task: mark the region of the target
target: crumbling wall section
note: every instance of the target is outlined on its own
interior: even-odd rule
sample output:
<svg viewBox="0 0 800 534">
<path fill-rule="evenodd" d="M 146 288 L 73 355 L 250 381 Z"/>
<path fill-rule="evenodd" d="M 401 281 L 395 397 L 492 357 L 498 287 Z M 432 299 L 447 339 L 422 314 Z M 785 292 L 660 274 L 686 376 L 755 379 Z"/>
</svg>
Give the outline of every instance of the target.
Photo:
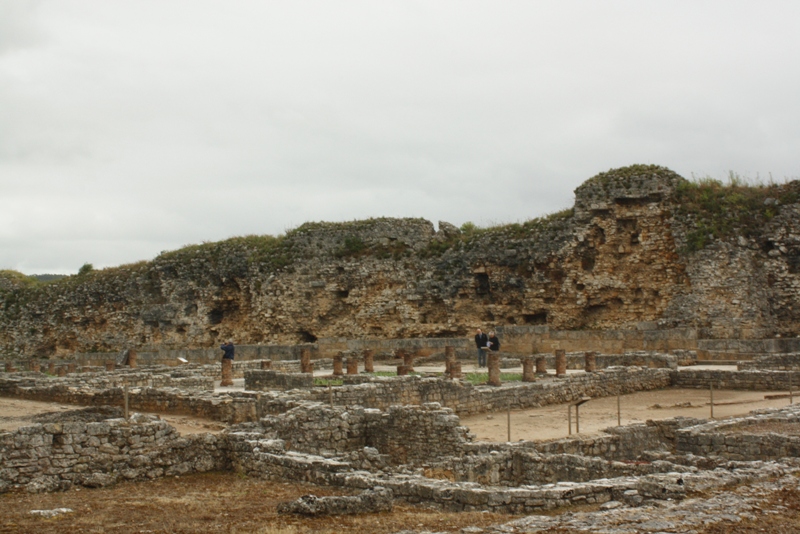
<svg viewBox="0 0 800 534">
<path fill-rule="evenodd" d="M 91 487 L 105 486 L 123 480 L 145 480 L 165 476 L 230 468 L 224 442 L 212 434 L 200 434 L 181 438 L 175 429 L 165 422 L 146 416 L 136 416 L 130 421 L 115 419 L 98 422 L 68 422 L 41 424 L 23 427 L 14 432 L 0 432 L 0 492 L 22 490 L 33 493 L 68 489 L 75 485 Z"/>
</svg>

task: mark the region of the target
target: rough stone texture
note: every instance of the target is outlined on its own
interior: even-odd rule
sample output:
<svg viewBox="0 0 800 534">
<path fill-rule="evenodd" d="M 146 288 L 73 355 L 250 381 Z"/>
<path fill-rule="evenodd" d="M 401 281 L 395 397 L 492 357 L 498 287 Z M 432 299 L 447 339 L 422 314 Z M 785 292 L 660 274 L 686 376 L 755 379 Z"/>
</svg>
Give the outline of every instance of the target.
<svg viewBox="0 0 800 534">
<path fill-rule="evenodd" d="M 277 513 L 286 514 L 294 514 L 308 516 L 342 515 L 349 514 L 359 514 L 391 511 L 393 507 L 393 493 L 385 488 L 379 486 L 363 492 L 357 496 L 336 496 L 318 497 L 314 495 L 306 495 L 294 501 L 279 504 Z"/>
<path fill-rule="evenodd" d="M 562 331 L 641 330 L 635 349 L 697 348 L 698 339 L 768 340 L 777 334 L 794 337 L 800 330 L 800 204 L 777 204 L 754 237 L 740 233 L 693 253 L 686 252 L 687 235 L 696 229 L 694 218 L 681 215 L 675 200 L 683 179 L 666 168 L 639 165 L 601 173 L 576 189 L 574 210 L 547 219 L 496 228 L 466 236 L 446 224 L 437 232 L 431 222 L 420 219 L 377 219 L 344 223 L 307 223 L 279 238 L 238 238 L 163 253 L 152 261 L 103 270 L 34 288 L 4 276 L 0 285 L 0 349 L 6 356 L 49 357 L 136 347 L 142 363 L 147 351 L 210 348 L 229 335 L 242 345 L 321 343 L 329 355 L 352 347 L 342 336 L 361 341 L 392 338 L 466 338 L 475 325 L 498 327 L 545 326 Z M 607 346 L 576 346 L 580 340 L 548 338 L 538 352 L 556 349 L 613 351 L 609 347 L 624 347 L 623 340 L 606 336 Z M 658 339 L 662 328 L 688 328 L 700 335 L 679 339 L 681 346 L 669 346 L 669 338 Z M 791 191 L 797 184 L 789 182 L 782 190 Z"/>
<path fill-rule="evenodd" d="M 313 375 L 305 373 L 282 373 L 270 370 L 254 370 L 245 372 L 245 389 L 251 391 L 274 390 L 288 390 L 302 388 L 310 388 L 314 386 L 314 380 Z"/>
</svg>

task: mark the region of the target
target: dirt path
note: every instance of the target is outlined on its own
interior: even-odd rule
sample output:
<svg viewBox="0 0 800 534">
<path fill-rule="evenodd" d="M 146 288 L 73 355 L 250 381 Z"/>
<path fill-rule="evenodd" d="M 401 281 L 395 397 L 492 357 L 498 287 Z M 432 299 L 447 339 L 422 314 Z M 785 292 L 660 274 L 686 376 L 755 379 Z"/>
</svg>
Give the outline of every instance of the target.
<svg viewBox="0 0 800 534">
<path fill-rule="evenodd" d="M 668 388 L 663 390 L 629 394 L 620 397 L 621 425 L 654 420 L 666 419 L 680 416 L 702 418 L 710 418 L 710 399 L 709 390 Z M 522 410 L 511 410 L 511 441 L 526 440 L 539 441 L 563 438 L 569 436 L 567 404 Z M 785 407 L 789 404 L 789 398 L 765 399 L 765 396 L 774 396 L 789 392 L 738 391 L 714 390 L 714 417 L 721 418 L 744 415 L 756 409 Z M 605 428 L 617 425 L 617 396 L 591 400 L 580 407 L 580 425 L 581 435 L 599 434 Z M 505 442 L 508 438 L 507 411 L 496 413 L 462 417 L 461 422 L 466 426 L 482 441 Z M 576 433 L 573 407 L 572 432 Z M 800 402 L 800 397 L 794 401 Z"/>
<path fill-rule="evenodd" d="M 6 398 L 0 398 L 0 430 L 12 431 L 23 426 L 34 424 L 33 416 L 58 412 L 63 412 L 84 408 L 80 406 Z M 190 416 L 178 415 L 153 414 L 168 422 L 172 426 L 182 435 L 206 432 L 216 433 L 221 431 L 227 426 L 217 421 Z"/>
</svg>

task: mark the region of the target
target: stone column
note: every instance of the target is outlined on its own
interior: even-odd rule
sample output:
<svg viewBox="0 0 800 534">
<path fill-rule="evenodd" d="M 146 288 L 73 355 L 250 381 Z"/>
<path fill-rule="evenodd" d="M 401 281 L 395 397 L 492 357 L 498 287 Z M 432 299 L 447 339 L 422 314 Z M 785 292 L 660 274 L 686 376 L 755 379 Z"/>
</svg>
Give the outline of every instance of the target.
<svg viewBox="0 0 800 534">
<path fill-rule="evenodd" d="M 374 373 L 374 353 L 372 349 L 367 349 L 363 351 L 364 363 L 364 371 L 367 373 Z"/>
<path fill-rule="evenodd" d="M 451 362 L 449 371 L 449 375 L 451 379 L 458 379 L 462 378 L 462 369 L 460 361 L 454 360 L 456 361 Z"/>
<path fill-rule="evenodd" d="M 114 371 L 115 369 L 115 361 L 111 360 L 107 361 L 106 360 L 105 365 L 106 371 Z"/>
<path fill-rule="evenodd" d="M 272 366 L 272 361 L 270 360 L 262 360 L 260 364 L 261 369 L 264 370 L 270 370 Z"/>
<path fill-rule="evenodd" d="M 233 370 L 232 368 L 233 360 L 226 358 L 222 358 L 222 379 L 220 385 L 222 387 L 233 386 Z"/>
<path fill-rule="evenodd" d="M 397 368 L 397 376 L 407 376 L 409 373 L 409 367 L 405 365 L 398 365 Z"/>
<path fill-rule="evenodd" d="M 307 348 L 303 348 L 300 353 L 300 357 L 301 373 L 313 373 L 313 364 L 311 361 L 311 351 Z"/>
<path fill-rule="evenodd" d="M 9 372 L 15 372 L 15 370 L 13 364 L 10 362 L 6 362 L 5 365 L 5 372 L 11 373 Z"/>
<path fill-rule="evenodd" d="M 535 381 L 534 364 L 534 357 L 524 357 L 522 360 L 523 371 L 522 382 L 531 382 Z"/>
<path fill-rule="evenodd" d="M 547 374 L 546 359 L 544 356 L 537 356 L 535 359 L 536 370 L 536 374 L 540 374 L 544 375 Z"/>
<path fill-rule="evenodd" d="M 445 346 L 445 371 L 446 375 L 452 378 L 452 364 L 456 361 L 455 348 L 451 346 Z"/>
<path fill-rule="evenodd" d="M 566 376 L 566 371 L 567 367 L 566 360 L 566 353 L 564 349 L 555 349 L 556 372 L 556 376 Z"/>
<path fill-rule="evenodd" d="M 57 374 L 59 377 L 63 377 L 66 376 L 67 372 L 67 367 L 62 365 L 57 368 Z"/>
<path fill-rule="evenodd" d="M 358 358 L 351 355 L 347 360 L 347 375 L 358 375 Z"/>
<path fill-rule="evenodd" d="M 413 372 L 414 371 L 413 366 L 414 356 L 410 352 L 404 351 L 403 350 L 403 355 L 404 365 L 408 367 L 409 372 Z"/>
<path fill-rule="evenodd" d="M 342 352 L 338 352 L 333 358 L 333 376 L 339 376 L 343 375 L 343 356 Z"/>
<path fill-rule="evenodd" d="M 77 368 L 77 367 L 75 362 L 70 362 L 67 367 L 67 372 L 71 374 L 75 373 Z"/>
<path fill-rule="evenodd" d="M 31 363 L 31 370 L 34 372 L 41 372 L 41 366 L 39 362 L 37 361 Z"/>
<path fill-rule="evenodd" d="M 596 352 L 590 351 L 585 353 L 585 372 L 590 373 L 596 371 Z"/>
<path fill-rule="evenodd" d="M 52 375 L 54 375 L 56 372 L 55 363 L 53 362 L 49 362 L 48 367 L 48 373 Z"/>
<path fill-rule="evenodd" d="M 500 369 L 500 355 L 496 352 L 488 351 L 488 358 L 487 360 L 489 376 L 488 377 L 488 384 L 492 386 L 501 386 Z"/>
<path fill-rule="evenodd" d="M 138 355 L 135 349 L 130 349 L 128 355 L 128 364 L 131 369 L 137 368 L 137 365 Z"/>
</svg>

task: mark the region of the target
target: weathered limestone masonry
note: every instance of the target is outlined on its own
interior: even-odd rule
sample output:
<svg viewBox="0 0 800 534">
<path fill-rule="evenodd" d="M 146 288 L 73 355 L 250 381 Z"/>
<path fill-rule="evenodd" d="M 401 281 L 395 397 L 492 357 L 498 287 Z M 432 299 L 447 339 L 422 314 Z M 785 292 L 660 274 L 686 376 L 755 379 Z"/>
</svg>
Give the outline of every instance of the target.
<svg viewBox="0 0 800 534">
<path fill-rule="evenodd" d="M 677 431 L 677 452 L 702 456 L 715 456 L 735 461 L 750 460 L 759 460 L 768 461 L 800 457 L 800 437 L 796 432 L 787 435 L 774 431 L 775 425 L 783 425 L 788 428 L 800 429 L 800 413 L 795 409 L 778 414 L 756 415 L 732 421 L 714 421 Z M 761 430 L 757 426 L 766 422 L 770 424 L 767 431 Z M 747 431 L 752 428 L 752 432 Z"/>
<path fill-rule="evenodd" d="M 767 371 L 763 370 L 749 371 L 701 370 L 683 370 L 673 372 L 673 385 L 680 387 L 716 388 L 723 389 L 764 391 L 777 390 L 788 390 L 792 384 L 796 388 L 800 381 L 800 372 Z"/>
<path fill-rule="evenodd" d="M 670 371 L 657 369 L 622 368 L 582 375 L 576 375 L 561 379 L 550 378 L 529 382 L 517 382 L 505 383 L 498 387 L 488 386 L 477 386 L 447 379 L 412 376 L 397 378 L 376 378 L 364 384 L 331 388 L 334 405 L 359 405 L 372 408 L 387 409 L 394 405 L 419 405 L 434 402 L 453 409 L 461 416 L 488 412 L 509 407 L 516 409 L 575 401 L 583 396 L 601 397 L 638 391 L 660 389 L 670 386 L 672 382 Z M 311 391 L 310 398 L 319 402 L 329 402 L 328 390 Z"/>
<path fill-rule="evenodd" d="M 202 471 L 229 469 L 230 463 L 220 441 L 210 434 L 202 434 L 180 437 L 174 428 L 163 422 L 150 417 L 138 415 L 129 422 L 117 419 L 86 423 L 65 421 L 24 427 L 15 432 L 0 432 L 0 492 L 23 489 L 33 493 L 68 489 L 74 485 L 101 487 L 123 480 L 143 480 Z"/>
<path fill-rule="evenodd" d="M 786 354 L 764 355 L 750 361 L 740 361 L 737 365 L 737 370 L 770 370 L 793 371 L 800 371 L 800 353 L 790 353 Z"/>
<path fill-rule="evenodd" d="M 245 373 L 245 389 L 249 391 L 276 390 L 307 389 L 314 387 L 314 380 L 313 375 L 306 373 L 283 373 L 270 370 L 263 371 L 260 370 L 256 371 L 249 371 Z"/>
<path fill-rule="evenodd" d="M 135 349 L 144 365 L 148 353 L 174 349 L 204 349 L 215 355 L 220 341 L 232 337 L 238 345 L 264 346 L 316 343 L 326 357 L 339 350 L 382 349 L 376 339 L 467 338 L 475 326 L 505 328 L 503 343 L 513 354 L 555 350 L 617 352 L 624 350 L 704 350 L 700 341 L 768 341 L 778 335 L 793 339 L 800 331 L 800 215 L 796 182 L 776 187 L 767 216 L 756 213 L 753 228 L 736 228 L 729 237 L 713 239 L 698 251 L 688 247 L 705 213 L 685 211 L 680 199 L 688 183 L 674 172 L 658 166 L 635 165 L 598 174 L 576 189 L 574 208 L 551 217 L 464 234 L 452 225 L 417 219 L 377 219 L 344 223 L 307 223 L 281 237 L 242 237 L 163 253 L 152 261 L 101 270 L 41 286 L 3 274 L 0 281 L 0 353 L 7 357 L 68 357 L 72 354 Z M 534 336 L 514 338 L 507 329 L 549 327 L 533 348 Z M 720 357 L 730 349 L 711 344 L 707 354 Z M 601 332 L 631 332 L 622 337 Z"/>
</svg>

